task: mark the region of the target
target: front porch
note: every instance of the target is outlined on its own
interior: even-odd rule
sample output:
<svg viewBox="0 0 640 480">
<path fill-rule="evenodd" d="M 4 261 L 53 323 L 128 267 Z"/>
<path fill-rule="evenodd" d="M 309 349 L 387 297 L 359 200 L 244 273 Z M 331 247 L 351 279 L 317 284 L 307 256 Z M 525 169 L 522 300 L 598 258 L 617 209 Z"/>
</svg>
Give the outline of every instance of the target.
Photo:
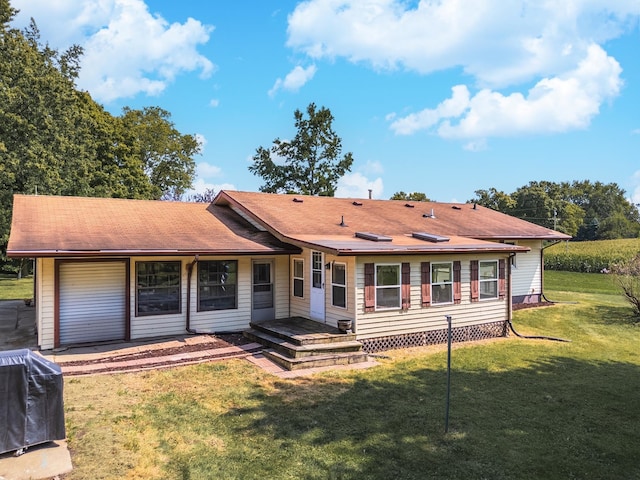
<svg viewBox="0 0 640 480">
<path fill-rule="evenodd" d="M 289 370 L 359 363 L 368 361 L 367 355 L 362 349 L 362 344 L 356 340 L 355 333 L 345 332 L 331 326 L 301 317 L 286 318 L 250 324 L 250 329 L 243 332 L 244 336 L 265 346 L 264 355 L 281 366 Z"/>
</svg>

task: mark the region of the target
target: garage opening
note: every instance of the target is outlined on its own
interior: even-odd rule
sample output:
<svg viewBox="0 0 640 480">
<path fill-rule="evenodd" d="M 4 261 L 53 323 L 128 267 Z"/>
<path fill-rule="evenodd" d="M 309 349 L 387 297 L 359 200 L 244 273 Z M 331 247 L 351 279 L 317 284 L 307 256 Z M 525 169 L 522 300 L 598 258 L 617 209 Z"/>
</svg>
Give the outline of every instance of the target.
<svg viewBox="0 0 640 480">
<path fill-rule="evenodd" d="M 59 345 L 86 343 L 127 339 L 128 332 L 127 323 L 127 261 L 95 262 L 59 262 Z"/>
</svg>

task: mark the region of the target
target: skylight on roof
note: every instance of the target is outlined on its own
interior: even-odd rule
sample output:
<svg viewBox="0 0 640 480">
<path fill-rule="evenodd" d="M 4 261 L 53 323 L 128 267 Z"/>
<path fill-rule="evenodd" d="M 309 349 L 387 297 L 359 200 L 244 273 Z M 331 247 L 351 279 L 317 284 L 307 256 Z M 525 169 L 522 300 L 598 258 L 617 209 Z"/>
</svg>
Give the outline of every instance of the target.
<svg viewBox="0 0 640 480">
<path fill-rule="evenodd" d="M 359 238 L 371 241 L 380 242 L 391 242 L 393 238 L 386 236 L 369 232 L 356 232 L 355 235 L 358 239 Z"/>
<path fill-rule="evenodd" d="M 449 237 L 423 232 L 413 232 L 412 237 L 422 240 L 435 243 L 450 241 Z"/>
</svg>

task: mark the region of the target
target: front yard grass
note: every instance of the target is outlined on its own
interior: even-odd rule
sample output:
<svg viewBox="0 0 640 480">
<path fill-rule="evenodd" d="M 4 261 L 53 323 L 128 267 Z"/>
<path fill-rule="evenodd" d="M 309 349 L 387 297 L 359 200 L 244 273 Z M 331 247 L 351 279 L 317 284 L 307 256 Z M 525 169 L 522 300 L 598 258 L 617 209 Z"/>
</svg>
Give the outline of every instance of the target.
<svg viewBox="0 0 640 480">
<path fill-rule="evenodd" d="M 32 298 L 33 296 L 33 278 L 31 277 L 21 279 L 0 277 L 0 301 L 5 300 L 14 300 Z"/>
<path fill-rule="evenodd" d="M 570 338 L 571 343 L 508 338 L 456 346 L 453 352 L 449 433 L 444 433 L 446 381 L 446 350 L 440 346 L 387 352 L 376 367 L 360 371 L 335 371 L 308 377 L 285 380 L 273 377 L 242 359 L 142 373 L 70 378 L 64 382 L 67 431 L 74 469 L 66 479 L 431 479 L 605 479 L 640 478 L 637 447 L 640 442 L 640 403 L 637 396 L 640 383 L 639 327 L 630 320 L 627 306 L 618 294 L 551 291 L 547 294 L 576 302 L 515 312 L 514 323 L 521 333 Z"/>
</svg>

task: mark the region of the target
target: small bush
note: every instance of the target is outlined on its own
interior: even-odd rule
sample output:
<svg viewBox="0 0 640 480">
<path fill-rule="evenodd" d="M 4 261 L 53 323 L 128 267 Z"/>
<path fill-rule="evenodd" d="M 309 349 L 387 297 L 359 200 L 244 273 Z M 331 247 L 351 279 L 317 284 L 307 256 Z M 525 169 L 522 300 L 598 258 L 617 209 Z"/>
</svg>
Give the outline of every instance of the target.
<svg viewBox="0 0 640 480">
<path fill-rule="evenodd" d="M 631 304 L 635 315 L 638 321 L 640 321 L 640 254 L 637 254 L 633 259 L 617 264 L 612 265 L 611 272 L 615 277 L 616 282 L 622 290 L 626 300 Z"/>
</svg>

